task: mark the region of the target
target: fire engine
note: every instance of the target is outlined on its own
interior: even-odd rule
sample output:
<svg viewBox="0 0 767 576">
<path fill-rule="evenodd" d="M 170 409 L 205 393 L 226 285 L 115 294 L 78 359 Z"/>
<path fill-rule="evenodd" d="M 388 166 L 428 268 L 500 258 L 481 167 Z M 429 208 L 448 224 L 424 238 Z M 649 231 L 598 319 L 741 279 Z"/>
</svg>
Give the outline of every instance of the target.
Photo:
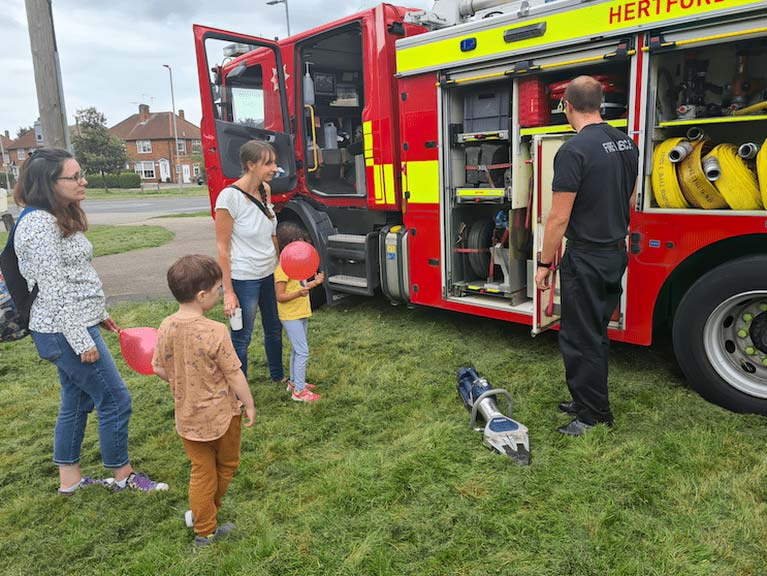
<svg viewBox="0 0 767 576">
<path fill-rule="evenodd" d="M 648 346 L 661 331 L 671 330 L 676 359 L 691 384 L 703 397 L 732 410 L 767 414 L 767 48 L 767 10 L 764 0 L 526 0 L 509 3 L 489 0 L 437 0 L 429 11 L 384 4 L 276 42 L 201 26 L 194 27 L 202 108 L 202 141 L 212 206 L 221 188 L 241 175 L 237 149 L 250 138 L 272 142 L 282 171 L 270 184 L 280 220 L 298 221 L 311 235 L 327 278 L 322 296 L 331 304 L 346 295 L 382 293 L 394 303 L 425 306 L 530 325 L 533 335 L 558 326 L 559 290 L 537 291 L 532 278 L 552 195 L 552 161 L 559 146 L 573 134 L 562 113 L 562 94 L 569 79 L 587 73 L 604 85 L 603 118 L 632 137 L 641 152 L 637 202 L 632 211 L 623 297 L 610 322 L 609 335 L 614 340 Z"/>
</svg>

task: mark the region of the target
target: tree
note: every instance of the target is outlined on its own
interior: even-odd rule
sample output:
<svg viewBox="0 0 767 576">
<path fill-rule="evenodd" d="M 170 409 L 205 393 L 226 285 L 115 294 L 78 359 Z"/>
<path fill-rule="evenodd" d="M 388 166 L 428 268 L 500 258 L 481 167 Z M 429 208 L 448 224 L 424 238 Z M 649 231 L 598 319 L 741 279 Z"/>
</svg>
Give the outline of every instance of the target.
<svg viewBox="0 0 767 576">
<path fill-rule="evenodd" d="M 103 174 L 118 172 L 125 167 L 128 160 L 124 142 L 111 134 L 106 126 L 106 117 L 93 107 L 78 110 L 76 114 L 78 129 L 71 139 L 78 161 L 83 169 L 90 174 L 101 174 L 103 182 Z"/>
<path fill-rule="evenodd" d="M 22 126 L 17 129 L 16 134 L 16 139 L 20 138 L 22 136 L 26 133 L 34 128 L 33 126 Z"/>
</svg>

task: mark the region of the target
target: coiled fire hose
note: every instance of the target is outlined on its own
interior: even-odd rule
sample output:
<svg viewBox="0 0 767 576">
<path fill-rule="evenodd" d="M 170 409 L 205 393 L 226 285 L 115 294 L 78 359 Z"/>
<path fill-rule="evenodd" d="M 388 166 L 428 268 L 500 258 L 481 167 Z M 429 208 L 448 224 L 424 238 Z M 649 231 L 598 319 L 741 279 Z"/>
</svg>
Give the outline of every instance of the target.
<svg viewBox="0 0 767 576">
<path fill-rule="evenodd" d="M 756 168 L 760 189 L 762 202 L 766 209 L 767 207 L 767 139 L 765 139 L 756 157 Z"/>
<path fill-rule="evenodd" d="M 693 127 L 688 134 L 688 138 L 670 138 L 657 145 L 653 154 L 652 190 L 658 207 L 678 209 L 692 207 L 706 209 L 760 210 L 767 206 L 767 139 L 761 146 L 753 164 L 738 155 L 739 148 L 732 144 L 721 144 L 714 147 L 699 129 Z M 741 147 L 741 154 L 753 156 L 753 151 L 759 147 L 750 143 Z"/>
<path fill-rule="evenodd" d="M 764 208 L 756 176 L 743 159 L 738 156 L 738 147 L 732 144 L 719 144 L 704 158 L 704 162 L 709 158 L 716 158 L 721 166 L 721 176 L 713 183 L 733 210 L 760 210 Z"/>
</svg>

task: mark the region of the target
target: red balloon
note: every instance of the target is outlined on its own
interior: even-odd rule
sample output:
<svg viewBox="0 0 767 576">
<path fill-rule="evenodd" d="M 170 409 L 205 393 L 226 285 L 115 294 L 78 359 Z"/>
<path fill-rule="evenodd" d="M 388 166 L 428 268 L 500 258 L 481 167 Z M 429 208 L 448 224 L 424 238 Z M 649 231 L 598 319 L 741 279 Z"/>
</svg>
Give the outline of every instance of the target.
<svg viewBox="0 0 767 576">
<path fill-rule="evenodd" d="M 302 281 L 316 274 L 320 263 L 320 258 L 315 248 L 309 243 L 302 241 L 295 241 L 284 247 L 280 255 L 280 263 L 285 274 L 292 279 Z"/>
<path fill-rule="evenodd" d="M 152 365 L 152 360 L 157 342 L 157 329 L 148 327 L 139 327 L 119 330 L 119 340 L 122 354 L 128 366 L 138 373 L 145 375 L 153 375 L 154 371 Z"/>
</svg>

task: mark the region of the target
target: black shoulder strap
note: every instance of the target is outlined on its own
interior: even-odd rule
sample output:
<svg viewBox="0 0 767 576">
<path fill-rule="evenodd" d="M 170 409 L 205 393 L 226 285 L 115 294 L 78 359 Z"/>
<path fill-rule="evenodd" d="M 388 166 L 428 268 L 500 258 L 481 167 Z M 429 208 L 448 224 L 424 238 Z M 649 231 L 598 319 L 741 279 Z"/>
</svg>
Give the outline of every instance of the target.
<svg viewBox="0 0 767 576">
<path fill-rule="evenodd" d="M 237 186 L 231 183 L 230 187 L 235 189 L 239 191 L 247 198 L 256 205 L 267 218 L 272 219 L 273 217 L 269 212 L 265 205 L 256 198 L 252 196 Z M 263 193 L 263 183 L 259 188 Z"/>
</svg>

